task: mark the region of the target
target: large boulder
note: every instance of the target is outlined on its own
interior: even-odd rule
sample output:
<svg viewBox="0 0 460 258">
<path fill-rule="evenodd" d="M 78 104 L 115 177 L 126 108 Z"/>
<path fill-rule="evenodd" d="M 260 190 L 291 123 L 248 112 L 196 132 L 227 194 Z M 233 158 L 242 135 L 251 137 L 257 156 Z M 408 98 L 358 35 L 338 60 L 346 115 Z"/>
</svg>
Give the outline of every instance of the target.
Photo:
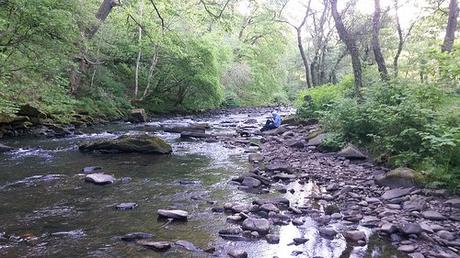
<svg viewBox="0 0 460 258">
<path fill-rule="evenodd" d="M 171 146 L 159 137 L 153 136 L 146 134 L 142 134 L 138 135 L 125 135 L 115 139 L 111 139 L 93 142 L 84 143 L 79 146 L 79 150 L 84 152 L 93 151 L 99 151 L 105 153 L 133 153 L 160 154 L 168 154 L 172 152 Z"/>
<path fill-rule="evenodd" d="M 47 115 L 46 114 L 30 104 L 26 104 L 21 106 L 17 112 L 17 115 L 22 116 L 26 116 L 32 118 L 38 118 L 43 119 L 47 117 Z"/>
<path fill-rule="evenodd" d="M 321 133 L 308 140 L 307 144 L 305 145 L 310 146 L 317 146 L 321 145 L 326 138 L 327 135 L 323 133 Z"/>
<path fill-rule="evenodd" d="M 270 222 L 266 219 L 260 218 L 262 219 L 254 218 L 247 218 L 247 219 L 243 221 L 242 228 L 245 230 L 256 231 L 262 234 L 266 234 L 269 232 L 270 228 Z"/>
<path fill-rule="evenodd" d="M 127 120 L 132 123 L 142 123 L 147 121 L 147 118 L 146 113 L 144 109 L 132 109 L 129 115 Z"/>
<path fill-rule="evenodd" d="M 388 186 L 392 188 L 403 187 L 408 187 L 415 186 L 416 182 L 416 172 L 413 170 L 409 168 L 404 167 L 400 167 L 392 170 L 384 174 L 379 175 L 375 177 L 376 184 L 380 185 L 381 186 Z"/>
<path fill-rule="evenodd" d="M 338 155 L 350 159 L 366 159 L 367 157 L 366 155 L 361 152 L 358 148 L 351 144 L 350 144 L 338 152 Z"/>
</svg>

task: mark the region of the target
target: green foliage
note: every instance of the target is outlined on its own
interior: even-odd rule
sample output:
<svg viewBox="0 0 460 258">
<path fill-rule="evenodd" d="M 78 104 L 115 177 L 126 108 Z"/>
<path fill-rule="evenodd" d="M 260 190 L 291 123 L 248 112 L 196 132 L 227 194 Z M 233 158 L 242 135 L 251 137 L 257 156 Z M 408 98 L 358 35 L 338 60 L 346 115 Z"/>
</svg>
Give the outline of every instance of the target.
<svg viewBox="0 0 460 258">
<path fill-rule="evenodd" d="M 333 107 L 333 106 L 338 99 L 342 98 L 347 95 L 352 88 L 353 84 L 353 79 L 351 76 L 347 76 L 342 80 L 340 84 L 335 85 L 331 84 L 327 84 L 312 88 L 301 90 L 296 101 L 296 105 L 298 109 L 297 115 L 303 119 L 308 119 L 317 118 L 320 116 L 320 112 L 328 110 Z"/>
</svg>

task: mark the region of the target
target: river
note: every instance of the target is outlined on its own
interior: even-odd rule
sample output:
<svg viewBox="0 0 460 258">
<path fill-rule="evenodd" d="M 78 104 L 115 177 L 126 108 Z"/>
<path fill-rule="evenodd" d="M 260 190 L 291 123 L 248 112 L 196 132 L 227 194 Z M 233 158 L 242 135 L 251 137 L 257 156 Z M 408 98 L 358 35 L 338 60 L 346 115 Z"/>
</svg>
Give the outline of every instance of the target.
<svg viewBox="0 0 460 258">
<path fill-rule="evenodd" d="M 249 170 L 247 149 L 220 142 L 207 142 L 199 140 L 181 140 L 178 134 L 160 132 L 156 133 L 173 146 L 173 154 L 168 156 L 129 154 L 103 154 L 79 152 L 77 147 L 80 142 L 113 137 L 127 133 L 145 130 L 158 125 L 179 125 L 194 122 L 206 122 L 210 124 L 213 133 L 235 133 L 235 126 L 240 126 L 249 118 L 256 118 L 261 124 L 269 113 L 262 109 L 255 113 L 243 113 L 228 115 L 214 115 L 197 118 L 187 117 L 163 118 L 151 123 L 134 125 L 122 122 L 87 129 L 80 135 L 56 139 L 24 137 L 9 139 L 2 142 L 14 147 L 16 151 L 0 154 L 0 233 L 0 256 L 7 257 L 213 257 L 206 252 L 191 252 L 176 246 L 164 253 L 158 253 L 135 244 L 121 241 L 120 236 L 133 232 L 149 232 L 155 235 L 154 239 L 171 241 L 182 240 L 190 241 L 198 248 L 217 247 L 216 255 L 225 257 L 228 250 L 238 247 L 248 252 L 249 257 L 291 257 L 293 251 L 300 250 L 304 252 L 296 257 L 382 257 L 399 256 L 390 245 L 373 237 L 366 246 L 348 247 L 342 236 L 331 240 L 320 237 L 314 220 L 307 218 L 304 225 L 300 227 L 289 225 L 275 227 L 280 234 L 280 244 L 268 244 L 265 240 L 251 241 L 230 241 L 220 238 L 217 232 L 229 226 L 225 214 L 211 212 L 212 207 L 222 207 L 225 202 L 249 202 L 253 200 L 281 196 L 293 200 L 306 197 L 319 189 L 311 182 L 305 185 L 291 185 L 291 187 L 304 187 L 303 191 L 296 194 L 272 192 L 265 194 L 258 194 L 241 191 L 233 184 L 229 183 L 230 179 Z M 123 180 L 111 185 L 99 186 L 84 182 L 81 169 L 89 166 L 101 166 L 104 172 Z M 188 222 L 175 222 L 170 224 L 157 220 L 156 209 L 175 208 L 188 211 L 190 215 Z M 121 211 L 114 209 L 114 205 L 133 201 L 139 206 L 132 210 Z M 288 245 L 294 237 L 305 237 L 310 240 L 302 246 Z"/>
</svg>

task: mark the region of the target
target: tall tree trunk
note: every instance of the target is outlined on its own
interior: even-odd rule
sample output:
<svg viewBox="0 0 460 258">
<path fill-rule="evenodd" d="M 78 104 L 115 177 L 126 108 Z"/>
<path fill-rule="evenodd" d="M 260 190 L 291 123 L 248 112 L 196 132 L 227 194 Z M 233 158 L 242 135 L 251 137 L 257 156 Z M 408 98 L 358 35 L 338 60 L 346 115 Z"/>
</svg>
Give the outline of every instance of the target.
<svg viewBox="0 0 460 258">
<path fill-rule="evenodd" d="M 86 49 L 82 43 L 76 43 L 79 47 L 79 53 L 76 58 L 79 64 L 72 67 L 70 78 L 70 91 L 72 95 L 76 94 L 81 84 L 82 76 L 86 71 L 88 65 L 85 59 L 86 53 Z M 83 42 L 86 39 L 91 39 L 95 35 L 99 28 L 101 23 L 103 23 L 110 13 L 113 8 L 119 4 L 119 0 L 103 0 L 96 14 L 97 22 L 91 29 L 87 29 L 86 31 L 83 28 L 82 35 L 84 30 L 86 32 L 81 37 Z"/>
<path fill-rule="evenodd" d="M 398 64 L 399 58 L 402 52 L 404 41 L 402 30 L 400 22 L 398 10 L 399 10 L 398 4 L 398 0 L 395 0 L 394 2 L 395 12 L 395 16 L 397 28 L 398 36 L 399 40 L 398 44 L 398 48 L 393 61 L 394 78 L 396 78 L 398 77 L 399 69 Z"/>
<path fill-rule="evenodd" d="M 136 101 L 138 97 L 139 85 L 139 77 L 140 63 L 142 55 L 142 32 L 142 28 L 139 24 L 138 29 L 138 48 L 139 48 L 137 57 L 136 61 L 135 74 L 135 83 L 134 94 L 134 98 Z M 143 13 L 143 0 L 141 0 L 139 4 L 139 11 L 141 19 L 142 19 Z"/>
<path fill-rule="evenodd" d="M 351 56 L 354 77 L 355 95 L 356 97 L 361 98 L 361 94 L 360 92 L 362 85 L 362 74 L 361 61 L 360 61 L 358 48 L 355 40 L 352 36 L 347 30 L 344 25 L 341 17 L 337 10 L 337 0 L 330 0 L 332 13 L 335 23 L 337 31 L 341 40 L 344 42 Z"/>
<path fill-rule="evenodd" d="M 375 60 L 377 64 L 379 73 L 382 80 L 388 80 L 388 72 L 386 67 L 384 58 L 382 53 L 381 50 L 379 38 L 380 29 L 381 25 L 381 20 L 380 22 L 381 17 L 380 2 L 379 0 L 374 0 L 375 9 L 372 21 L 372 44 Z"/>
<path fill-rule="evenodd" d="M 455 34 L 457 27 L 457 21 L 459 13 L 459 9 L 457 0 L 450 0 L 449 9 L 448 21 L 446 29 L 446 33 L 445 35 L 443 44 L 441 48 L 443 52 L 451 52 L 454 42 L 455 38 Z"/>
<path fill-rule="evenodd" d="M 302 26 L 296 28 L 297 35 L 297 39 L 299 51 L 302 59 L 305 71 L 306 81 L 307 87 L 309 88 L 312 86 L 311 81 L 310 75 L 310 71 L 307 57 L 305 53 L 302 41 L 301 32 Z"/>
</svg>

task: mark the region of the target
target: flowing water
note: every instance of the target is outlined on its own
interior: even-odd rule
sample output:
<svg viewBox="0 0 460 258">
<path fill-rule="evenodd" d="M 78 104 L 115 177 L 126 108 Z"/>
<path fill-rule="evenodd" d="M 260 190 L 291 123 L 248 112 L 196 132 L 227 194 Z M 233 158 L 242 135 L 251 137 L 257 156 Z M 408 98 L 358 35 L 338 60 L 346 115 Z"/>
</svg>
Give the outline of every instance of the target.
<svg viewBox="0 0 460 258">
<path fill-rule="evenodd" d="M 155 239 L 172 241 L 188 240 L 201 249 L 211 245 L 216 247 L 220 256 L 225 256 L 227 250 L 236 247 L 246 250 L 250 257 L 290 257 L 293 251 L 300 250 L 304 253 L 296 257 L 390 257 L 397 254 L 391 246 L 374 237 L 363 247 L 348 247 L 343 238 L 328 240 L 319 236 L 315 221 L 309 218 L 301 228 L 291 225 L 274 227 L 280 232 L 281 239 L 279 244 L 271 245 L 264 240 L 245 242 L 240 241 L 234 242 L 221 239 L 216 232 L 229 226 L 225 214 L 211 212 L 212 207 L 221 206 L 226 202 L 250 202 L 255 199 L 281 196 L 294 200 L 301 198 L 297 193 L 307 196 L 318 189 L 313 182 L 306 185 L 294 183 L 290 187 L 303 188 L 303 192 L 296 191 L 296 195 L 275 193 L 260 195 L 237 190 L 236 186 L 228 183 L 231 178 L 248 171 L 249 167 L 244 149 L 226 146 L 221 142 L 184 141 L 179 138 L 179 134 L 157 133 L 173 145 L 173 154 L 168 156 L 129 154 L 113 154 L 79 153 L 77 143 L 104 138 L 109 138 L 158 125 L 158 122 L 144 125 L 133 125 L 122 123 L 93 128 L 82 135 L 58 139 L 34 138 L 7 139 L 4 143 L 19 149 L 0 155 L 0 232 L 5 232 L 9 239 L 0 236 L 0 257 L 208 257 L 212 255 L 202 252 L 190 252 L 177 246 L 164 253 L 158 253 L 135 244 L 121 241 L 118 237 L 131 232 L 149 232 L 155 234 Z M 197 119 L 193 122 L 209 122 L 215 133 L 234 133 L 234 125 L 248 119 L 248 114 L 238 114 Z M 104 172 L 126 179 L 111 185 L 99 186 L 84 182 L 81 169 L 88 166 L 101 166 Z M 156 209 L 173 208 L 187 210 L 191 216 L 188 222 L 173 223 L 166 225 L 164 221 L 157 220 Z M 121 211 L 113 209 L 115 204 L 135 201 L 139 206 L 133 210 Z M 175 125 L 192 122 L 191 118 L 162 119 L 160 123 Z M 288 245 L 294 237 L 305 237 L 311 240 L 300 246 Z M 256 117 L 261 124 L 268 113 L 259 113 Z M 57 232 L 69 232 L 65 234 L 52 234 Z"/>
</svg>

